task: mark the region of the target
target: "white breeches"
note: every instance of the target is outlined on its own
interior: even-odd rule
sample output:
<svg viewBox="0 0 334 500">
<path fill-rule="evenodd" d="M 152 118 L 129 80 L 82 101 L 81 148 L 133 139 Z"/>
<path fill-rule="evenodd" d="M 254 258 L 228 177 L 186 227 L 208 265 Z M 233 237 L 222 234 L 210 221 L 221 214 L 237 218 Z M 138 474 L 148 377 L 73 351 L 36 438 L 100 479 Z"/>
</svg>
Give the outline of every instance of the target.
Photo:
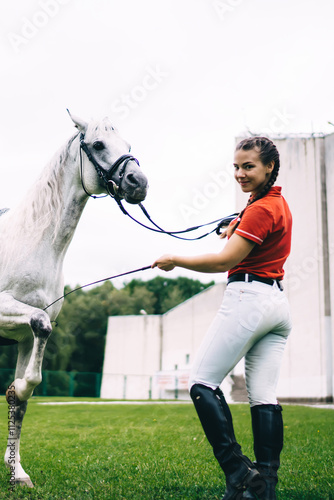
<svg viewBox="0 0 334 500">
<path fill-rule="evenodd" d="M 249 283 L 241 282 L 233 282 L 227 285 L 222 304 L 205 337 L 196 356 L 189 379 L 189 389 L 194 384 L 199 383 L 215 389 L 219 386 L 227 375 L 245 355 L 245 375 L 249 401 L 251 406 L 262 404 L 277 404 L 276 390 L 282 358 L 287 338 L 291 330 L 291 323 L 289 305 L 284 292 L 280 290 L 277 284 L 270 285 L 254 281 Z"/>
</svg>

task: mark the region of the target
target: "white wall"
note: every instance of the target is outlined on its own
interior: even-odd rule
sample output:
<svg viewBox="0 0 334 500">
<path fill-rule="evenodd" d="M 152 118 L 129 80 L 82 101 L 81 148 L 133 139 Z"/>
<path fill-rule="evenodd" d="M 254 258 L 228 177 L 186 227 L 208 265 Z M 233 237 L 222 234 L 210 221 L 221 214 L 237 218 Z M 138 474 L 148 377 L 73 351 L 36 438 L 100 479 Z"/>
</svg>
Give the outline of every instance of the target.
<svg viewBox="0 0 334 500">
<path fill-rule="evenodd" d="M 225 288 L 225 284 L 221 283 L 202 292 L 169 311 L 163 317 L 162 370 L 174 370 L 176 364 L 181 369 L 188 369 L 194 358 L 203 337 L 220 306 Z M 186 356 L 189 355 L 189 364 L 186 363 Z"/>
<path fill-rule="evenodd" d="M 330 381 L 332 394 L 334 397 L 334 133 L 325 138 L 325 154 L 326 176 L 326 190 L 327 200 L 328 242 L 329 264 L 329 279 L 331 287 L 330 290 L 330 296 L 331 318 L 329 322 L 327 346 L 326 351 L 329 357 L 328 362 L 329 367 L 328 371 L 332 373 L 331 382 Z"/>
<path fill-rule="evenodd" d="M 161 316 L 143 315 L 141 316 L 114 316 L 109 318 L 106 342 L 101 391 L 101 398 L 148 399 L 151 388 L 151 377 L 160 369 L 161 345 Z M 152 398 L 156 396 L 151 394 Z"/>
</svg>

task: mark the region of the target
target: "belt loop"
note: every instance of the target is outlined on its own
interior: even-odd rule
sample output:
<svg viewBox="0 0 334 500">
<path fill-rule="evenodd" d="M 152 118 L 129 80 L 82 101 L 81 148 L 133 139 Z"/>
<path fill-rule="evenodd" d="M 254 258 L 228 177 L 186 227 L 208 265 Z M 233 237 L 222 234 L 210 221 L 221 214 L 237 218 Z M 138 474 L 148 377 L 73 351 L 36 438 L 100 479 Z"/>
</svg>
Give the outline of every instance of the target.
<svg viewBox="0 0 334 500">
<path fill-rule="evenodd" d="M 245 273 L 245 282 L 248 283 L 249 281 L 249 274 L 247 273 Z"/>
</svg>

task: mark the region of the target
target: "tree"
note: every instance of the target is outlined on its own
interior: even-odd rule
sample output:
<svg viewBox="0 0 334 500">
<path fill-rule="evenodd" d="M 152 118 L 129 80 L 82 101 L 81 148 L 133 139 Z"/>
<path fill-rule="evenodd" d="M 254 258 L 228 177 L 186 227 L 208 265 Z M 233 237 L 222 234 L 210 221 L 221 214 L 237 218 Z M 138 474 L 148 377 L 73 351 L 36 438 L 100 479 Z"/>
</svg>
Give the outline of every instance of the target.
<svg viewBox="0 0 334 500">
<path fill-rule="evenodd" d="M 174 279 L 157 277 L 151 280 L 145 281 L 135 279 L 126 284 L 119 291 L 108 281 L 97 287 L 86 290 L 80 289 L 66 297 L 61 311 L 54 325 L 53 332 L 48 341 L 43 362 L 43 370 L 57 370 L 87 372 L 101 372 L 103 364 L 105 341 L 108 317 L 116 315 L 138 315 L 143 310 L 148 314 L 162 314 L 215 283 L 204 284 L 199 281 L 181 277 Z M 15 367 L 17 346 L 5 346 L 3 353 L 0 357 L 0 368 L 11 368 Z M 71 288 L 65 287 L 65 293 L 69 292 Z"/>
<path fill-rule="evenodd" d="M 202 291 L 206 288 L 213 285 L 214 280 L 207 284 L 203 284 L 199 280 L 195 280 L 184 277 L 179 277 L 175 279 L 167 278 L 159 276 L 151 280 L 145 282 L 139 279 L 135 279 L 126 284 L 124 288 L 129 289 L 131 294 L 138 288 L 145 288 L 151 292 L 152 292 L 156 300 L 154 310 L 154 314 L 163 314 L 168 310 L 173 307 L 188 299 L 194 295 Z"/>
</svg>

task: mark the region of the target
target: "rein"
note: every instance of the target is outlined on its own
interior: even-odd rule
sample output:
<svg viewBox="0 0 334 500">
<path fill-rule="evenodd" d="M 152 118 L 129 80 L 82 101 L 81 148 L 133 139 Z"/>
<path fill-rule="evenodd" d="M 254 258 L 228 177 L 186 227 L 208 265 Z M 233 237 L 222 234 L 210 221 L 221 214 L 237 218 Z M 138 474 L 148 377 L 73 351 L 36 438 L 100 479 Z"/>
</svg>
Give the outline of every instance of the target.
<svg viewBox="0 0 334 500">
<path fill-rule="evenodd" d="M 45 311 L 50 307 L 59 301 L 71 294 L 79 290 L 87 287 L 93 285 L 100 283 L 130 274 L 138 272 L 147 270 L 151 268 L 151 265 L 129 271 L 116 275 L 92 282 L 76 288 L 66 293 L 51 303 L 43 309 Z"/>
<path fill-rule="evenodd" d="M 220 233 L 220 229 L 229 225 L 229 223 L 235 219 L 240 213 L 235 213 L 228 216 L 222 219 L 218 219 L 201 225 L 190 227 L 184 230 L 176 231 L 167 231 L 163 229 L 153 221 L 149 214 L 145 208 L 141 203 L 138 204 L 145 216 L 155 227 L 151 227 L 146 225 L 139 221 L 135 218 L 125 209 L 120 200 L 115 199 L 118 205 L 122 212 L 135 222 L 145 228 L 152 231 L 159 233 L 166 234 L 173 237 L 178 239 L 190 241 L 194 241 L 199 240 L 215 232 L 218 236 Z M 194 231 L 207 226 L 218 223 L 218 225 L 210 231 L 203 234 L 197 237 L 191 238 L 187 238 L 178 235 Z"/>
<path fill-rule="evenodd" d="M 219 235 L 222 227 L 228 226 L 230 222 L 240 214 L 235 213 L 222 219 L 218 219 L 204 224 L 177 231 L 166 231 L 153 221 L 151 217 L 143 205 L 139 202 L 139 206 L 145 216 L 154 227 L 150 227 L 133 217 L 123 206 L 121 202 L 120 186 L 128 163 L 130 161 L 135 161 L 139 167 L 139 161 L 131 155 L 127 154 L 123 155 L 114 162 L 108 172 L 103 169 L 95 159 L 84 140 L 84 135 L 80 132 L 80 170 L 82 187 L 87 195 L 95 199 L 105 197 L 109 195 L 114 198 L 123 214 L 127 215 L 131 219 L 138 224 L 143 227 L 154 232 L 165 234 L 178 239 L 190 241 L 194 241 L 199 240 L 215 232 Z M 90 161 L 94 166 L 98 175 L 103 182 L 107 191 L 107 195 L 97 196 L 92 194 L 87 191 L 83 179 L 83 167 L 81 151 L 82 149 Z M 207 226 L 218 223 L 217 227 L 208 232 L 193 238 L 187 238 L 179 235 L 194 231 Z M 111 179 L 112 174 L 122 165 L 118 175 L 118 184 Z"/>
</svg>

